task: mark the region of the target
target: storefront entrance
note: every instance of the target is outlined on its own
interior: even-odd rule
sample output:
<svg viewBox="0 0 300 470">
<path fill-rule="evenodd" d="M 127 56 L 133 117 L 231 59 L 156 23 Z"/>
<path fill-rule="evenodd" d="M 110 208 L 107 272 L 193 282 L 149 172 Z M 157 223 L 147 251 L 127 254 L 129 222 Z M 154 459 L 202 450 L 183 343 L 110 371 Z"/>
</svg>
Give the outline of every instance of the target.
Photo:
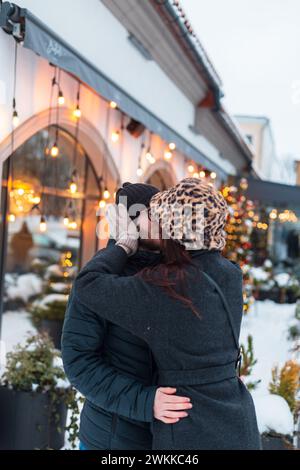
<svg viewBox="0 0 300 470">
<path fill-rule="evenodd" d="M 100 198 L 101 191 L 94 168 L 84 150 L 66 130 L 53 126 L 40 131 L 18 148 L 4 163 L 2 183 L 0 239 L 1 246 L 0 257 L 0 284 L 1 312 L 25 309 L 29 301 L 39 294 L 51 278 L 59 280 L 63 277 L 72 278 L 82 264 L 91 257 L 97 248 L 96 226 L 97 222 L 97 209 Z M 58 156 L 53 148 L 55 143 L 59 150 Z"/>
</svg>

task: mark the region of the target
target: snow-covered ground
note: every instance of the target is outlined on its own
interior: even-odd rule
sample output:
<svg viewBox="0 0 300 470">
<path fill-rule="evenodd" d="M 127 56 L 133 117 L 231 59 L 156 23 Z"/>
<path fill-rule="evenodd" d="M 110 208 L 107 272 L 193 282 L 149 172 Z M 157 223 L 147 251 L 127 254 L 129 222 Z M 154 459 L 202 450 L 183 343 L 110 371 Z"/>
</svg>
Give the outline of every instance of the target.
<svg viewBox="0 0 300 470">
<path fill-rule="evenodd" d="M 253 340 L 254 357 L 257 359 L 257 364 L 253 367 L 253 372 L 249 379 L 251 382 L 259 380 L 261 381 L 252 393 L 255 405 L 260 432 L 271 430 L 285 434 L 292 434 L 293 430 L 293 418 L 286 401 L 281 397 L 269 394 L 268 388 L 271 378 L 272 368 L 277 365 L 281 368 L 287 360 L 294 359 L 298 359 L 296 353 L 292 352 L 293 342 L 288 339 L 288 333 L 289 327 L 295 324 L 295 304 L 278 304 L 272 301 L 267 300 L 262 302 L 255 302 L 249 312 L 243 319 L 241 334 L 241 344 L 247 344 L 247 336 L 252 334 Z"/>
<path fill-rule="evenodd" d="M 250 381 L 262 380 L 253 393 L 258 419 L 259 428 L 261 432 L 271 429 L 286 434 L 291 434 L 293 430 L 293 419 L 286 402 L 279 396 L 269 395 L 268 386 L 271 379 L 271 369 L 278 364 L 280 368 L 289 359 L 298 359 L 292 351 L 293 343 L 288 338 L 288 328 L 295 323 L 295 304 L 277 304 L 271 301 L 255 302 L 247 315 L 243 319 L 241 335 L 241 343 L 246 345 L 246 341 L 249 334 L 253 336 L 254 355 L 258 362 L 254 367 Z M 23 343 L 27 334 L 35 331 L 26 312 L 8 312 L 3 315 L 1 353 L 1 366 L 4 367 L 4 354 L 9 351 L 19 342 Z"/>
<path fill-rule="evenodd" d="M 257 364 L 254 366 L 251 381 L 262 380 L 257 388 L 257 392 L 263 393 L 267 392 L 269 383 L 271 379 L 271 370 L 276 365 L 283 366 L 286 361 L 295 357 L 291 350 L 293 344 L 288 338 L 288 330 L 291 325 L 295 323 L 295 304 L 278 304 L 272 301 L 267 300 L 260 302 L 255 302 L 251 308 L 248 314 L 244 316 L 243 320 L 240 340 L 242 344 L 247 344 L 247 336 L 252 334 L 253 340 L 254 356 L 257 360 Z"/>
</svg>

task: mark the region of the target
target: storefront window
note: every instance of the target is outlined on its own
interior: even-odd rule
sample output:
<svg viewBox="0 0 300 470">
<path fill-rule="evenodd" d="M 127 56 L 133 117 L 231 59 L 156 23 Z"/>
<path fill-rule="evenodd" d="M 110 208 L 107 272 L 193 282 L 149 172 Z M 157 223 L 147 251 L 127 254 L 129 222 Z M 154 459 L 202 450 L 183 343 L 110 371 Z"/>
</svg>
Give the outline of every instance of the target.
<svg viewBox="0 0 300 470">
<path fill-rule="evenodd" d="M 45 284 L 56 283 L 53 292 L 66 291 L 68 278 L 71 282 L 86 255 L 84 251 L 86 246 L 89 251 L 88 256 L 92 255 L 96 248 L 96 209 L 100 193 L 95 173 L 82 147 L 76 143 L 74 137 L 62 130 L 57 130 L 54 126 L 47 130 L 42 130 L 17 149 L 6 163 L 4 169 L 8 174 L 3 178 L 2 199 L 2 219 L 3 223 L 1 227 L 2 251 L 1 267 L 3 271 L 2 279 L 3 302 L 2 311 L 13 310 L 24 307 L 45 289 Z M 55 157 L 51 155 L 51 149 L 57 139 L 59 154 Z M 89 243 L 84 241 L 87 226 L 89 231 Z"/>
</svg>

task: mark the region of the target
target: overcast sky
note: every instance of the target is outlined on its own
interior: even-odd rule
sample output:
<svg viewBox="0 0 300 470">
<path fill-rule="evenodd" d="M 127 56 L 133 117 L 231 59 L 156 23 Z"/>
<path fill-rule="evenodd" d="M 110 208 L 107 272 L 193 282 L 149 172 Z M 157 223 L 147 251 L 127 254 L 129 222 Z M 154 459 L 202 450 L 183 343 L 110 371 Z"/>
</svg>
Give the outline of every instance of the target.
<svg viewBox="0 0 300 470">
<path fill-rule="evenodd" d="M 225 94 L 224 103 L 231 114 L 247 114 L 268 116 L 271 120 L 278 155 L 292 153 L 296 158 L 300 158 L 300 0 L 181 0 L 182 5 L 193 26 L 222 80 Z"/>
</svg>

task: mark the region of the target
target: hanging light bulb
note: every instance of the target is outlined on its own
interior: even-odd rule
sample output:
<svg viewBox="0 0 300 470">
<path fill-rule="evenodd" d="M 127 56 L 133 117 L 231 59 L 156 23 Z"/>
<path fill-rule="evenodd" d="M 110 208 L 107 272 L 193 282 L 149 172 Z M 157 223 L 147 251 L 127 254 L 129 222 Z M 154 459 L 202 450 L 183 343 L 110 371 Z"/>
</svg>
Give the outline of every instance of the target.
<svg viewBox="0 0 300 470">
<path fill-rule="evenodd" d="M 78 227 L 78 226 L 77 222 L 73 220 L 74 221 L 69 221 L 68 226 L 68 228 L 72 230 L 76 230 Z"/>
<path fill-rule="evenodd" d="M 103 198 L 106 199 L 106 200 L 110 198 L 110 193 L 108 189 L 106 188 L 108 187 L 106 187 L 103 193 Z"/>
<path fill-rule="evenodd" d="M 206 174 L 204 170 L 201 170 L 199 174 L 200 178 L 205 178 Z"/>
<path fill-rule="evenodd" d="M 117 103 L 114 101 L 110 101 L 110 106 L 112 109 L 116 109 L 117 107 Z"/>
<path fill-rule="evenodd" d="M 120 135 L 119 131 L 113 131 L 111 135 L 111 140 L 115 143 L 119 141 Z"/>
<path fill-rule="evenodd" d="M 212 180 L 213 179 L 216 179 L 217 177 L 217 176 L 216 172 L 211 172 L 210 176 Z"/>
<path fill-rule="evenodd" d="M 60 106 L 64 105 L 65 101 L 65 99 L 62 91 L 60 90 L 59 89 L 58 99 L 58 103 Z"/>
<path fill-rule="evenodd" d="M 8 221 L 11 222 L 15 222 L 16 218 L 15 214 L 11 213 L 8 215 Z"/>
<path fill-rule="evenodd" d="M 19 118 L 17 110 L 14 110 L 13 112 L 12 123 L 14 127 L 17 127 L 19 124 Z"/>
<path fill-rule="evenodd" d="M 149 148 L 146 154 L 146 158 L 147 160 L 150 164 L 154 164 L 156 160 L 155 159 L 152 154 L 150 148 Z"/>
<path fill-rule="evenodd" d="M 78 187 L 76 182 L 75 181 L 71 181 L 69 187 L 70 192 L 73 194 L 75 194 L 77 191 Z"/>
<path fill-rule="evenodd" d="M 188 171 L 189 173 L 193 173 L 195 170 L 194 165 L 190 164 L 188 166 Z"/>
<path fill-rule="evenodd" d="M 56 158 L 59 154 L 59 149 L 57 145 L 57 143 L 56 141 L 52 147 L 51 147 L 50 151 L 50 155 L 54 158 Z"/>
<path fill-rule="evenodd" d="M 69 224 L 69 217 L 67 213 L 64 217 L 63 221 L 65 226 L 68 226 Z"/>
<path fill-rule="evenodd" d="M 137 175 L 138 177 L 142 176 L 143 172 L 143 171 L 141 167 L 140 166 L 137 170 Z"/>
<path fill-rule="evenodd" d="M 41 216 L 39 227 L 40 227 L 40 231 L 42 232 L 46 232 L 47 228 L 46 220 L 44 216 Z"/>
<path fill-rule="evenodd" d="M 164 153 L 164 157 L 166 160 L 170 160 L 171 159 L 173 155 L 171 150 L 169 148 L 167 149 L 166 149 Z"/>
<path fill-rule="evenodd" d="M 76 107 L 76 108 L 73 112 L 74 117 L 77 119 L 79 119 L 80 118 L 82 114 L 78 103 Z"/>
<path fill-rule="evenodd" d="M 193 175 L 194 178 L 199 178 L 199 173 L 198 172 L 194 172 Z"/>
<path fill-rule="evenodd" d="M 19 196 L 23 196 L 25 192 L 24 188 L 19 188 L 17 191 L 17 192 Z"/>
<path fill-rule="evenodd" d="M 99 203 L 99 207 L 102 209 L 105 208 L 106 204 L 106 201 L 103 199 L 101 199 Z"/>
<path fill-rule="evenodd" d="M 172 143 L 169 144 L 169 148 L 172 152 L 173 151 L 176 149 L 176 144 L 172 142 Z"/>
</svg>

